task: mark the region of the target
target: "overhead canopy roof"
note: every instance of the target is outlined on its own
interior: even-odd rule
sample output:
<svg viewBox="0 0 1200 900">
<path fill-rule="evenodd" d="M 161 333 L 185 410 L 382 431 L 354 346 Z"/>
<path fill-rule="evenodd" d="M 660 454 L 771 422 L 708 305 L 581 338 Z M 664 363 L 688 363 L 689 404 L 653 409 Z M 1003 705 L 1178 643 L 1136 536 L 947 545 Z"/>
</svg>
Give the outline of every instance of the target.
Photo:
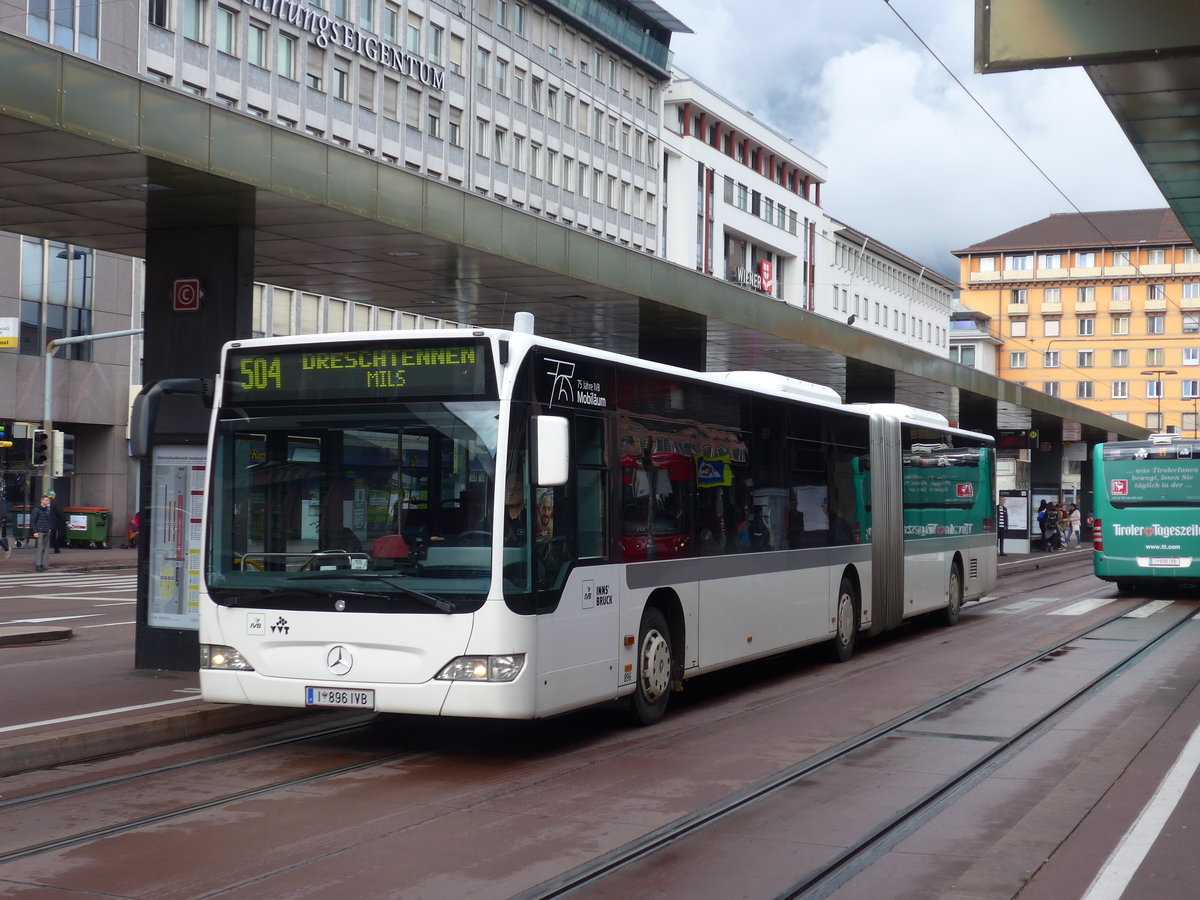
<svg viewBox="0 0 1200 900">
<path fill-rule="evenodd" d="M 1193 242 L 1200 243 L 1200 5 L 1191 0 L 1147 0 L 1133 5 L 1126 0 L 1092 0 L 1083 7 L 1075 0 L 976 0 L 976 71 L 993 72 L 1082 65 Z"/>
<path fill-rule="evenodd" d="M 11 35 L 0 37 L 0 228 L 144 258 L 148 227 L 243 224 L 254 229 L 255 279 L 483 326 L 510 326 L 517 310 L 533 312 L 539 333 L 625 353 L 637 353 L 641 300 L 650 300 L 681 314 L 706 317 L 708 370 L 762 369 L 822 383 L 845 393 L 848 368 L 859 383 L 876 375 L 889 387 L 894 373 L 895 399 L 963 420 L 977 403 L 1000 400 L 1001 427 L 1050 427 L 1061 419 L 1082 424 L 1095 433 L 1141 436 L 1145 430 L 955 363 L 685 268 L 268 123 Z"/>
</svg>

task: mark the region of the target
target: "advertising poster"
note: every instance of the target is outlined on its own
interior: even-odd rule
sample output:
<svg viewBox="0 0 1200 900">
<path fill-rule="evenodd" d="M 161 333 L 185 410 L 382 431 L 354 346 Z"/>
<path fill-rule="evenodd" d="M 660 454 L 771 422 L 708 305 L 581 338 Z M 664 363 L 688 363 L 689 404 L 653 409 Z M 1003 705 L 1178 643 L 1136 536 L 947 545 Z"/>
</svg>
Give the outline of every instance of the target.
<svg viewBox="0 0 1200 900">
<path fill-rule="evenodd" d="M 151 499 L 148 505 L 151 525 L 149 548 L 148 626 L 197 630 L 201 565 L 200 553 L 206 460 L 204 447 L 179 446 L 155 448 L 153 459 Z"/>
</svg>

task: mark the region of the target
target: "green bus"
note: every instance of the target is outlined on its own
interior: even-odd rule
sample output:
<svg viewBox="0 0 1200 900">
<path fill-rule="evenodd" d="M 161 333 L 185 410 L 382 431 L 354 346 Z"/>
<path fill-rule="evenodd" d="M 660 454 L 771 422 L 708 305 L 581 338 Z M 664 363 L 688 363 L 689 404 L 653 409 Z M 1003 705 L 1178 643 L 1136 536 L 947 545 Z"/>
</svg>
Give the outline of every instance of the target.
<svg viewBox="0 0 1200 900">
<path fill-rule="evenodd" d="M 1094 449 L 1094 511 L 1093 536 L 1095 576 L 1116 583 L 1121 590 L 1131 590 L 1139 585 L 1174 584 L 1200 581 L 1200 441 L 1172 434 L 1151 436 L 1150 440 L 1099 444 Z"/>
</svg>

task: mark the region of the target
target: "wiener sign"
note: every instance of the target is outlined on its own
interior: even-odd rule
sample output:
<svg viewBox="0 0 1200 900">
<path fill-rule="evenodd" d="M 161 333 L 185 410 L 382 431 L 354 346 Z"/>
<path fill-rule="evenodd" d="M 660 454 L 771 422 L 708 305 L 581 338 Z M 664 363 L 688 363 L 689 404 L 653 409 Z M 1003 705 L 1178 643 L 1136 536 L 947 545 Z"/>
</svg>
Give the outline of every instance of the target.
<svg viewBox="0 0 1200 900">
<path fill-rule="evenodd" d="M 468 342 L 426 344 L 332 344 L 302 349 L 292 348 L 278 350 L 265 347 L 235 349 L 228 354 L 225 370 L 226 403 L 320 401 L 353 401 L 379 399 L 407 399 L 413 397 L 462 398 L 481 395 L 487 386 L 488 356 L 484 345 Z"/>
</svg>

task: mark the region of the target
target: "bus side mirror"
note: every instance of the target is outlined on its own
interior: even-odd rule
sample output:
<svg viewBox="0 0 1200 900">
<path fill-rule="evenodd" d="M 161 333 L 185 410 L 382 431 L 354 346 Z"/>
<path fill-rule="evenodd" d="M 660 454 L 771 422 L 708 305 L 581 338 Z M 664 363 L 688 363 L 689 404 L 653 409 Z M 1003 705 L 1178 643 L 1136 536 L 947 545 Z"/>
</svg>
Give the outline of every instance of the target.
<svg viewBox="0 0 1200 900">
<path fill-rule="evenodd" d="M 564 485 L 568 479 L 570 460 L 569 437 L 569 424 L 566 418 L 554 416 L 538 416 L 533 418 L 536 453 L 536 477 L 537 485 L 547 487 Z"/>
</svg>

